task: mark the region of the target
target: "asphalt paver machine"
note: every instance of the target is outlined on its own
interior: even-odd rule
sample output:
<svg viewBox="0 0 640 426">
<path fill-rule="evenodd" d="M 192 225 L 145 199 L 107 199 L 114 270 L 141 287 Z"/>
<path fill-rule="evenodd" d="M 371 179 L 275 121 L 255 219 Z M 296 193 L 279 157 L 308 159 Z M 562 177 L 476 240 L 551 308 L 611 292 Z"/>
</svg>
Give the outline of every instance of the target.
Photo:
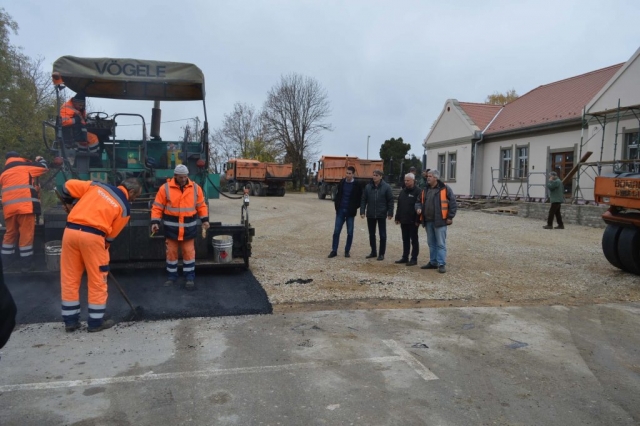
<svg viewBox="0 0 640 426">
<path fill-rule="evenodd" d="M 115 270 L 121 267 L 134 268 L 163 267 L 165 258 L 165 251 L 163 230 L 155 234 L 150 232 L 150 218 L 151 206 L 159 187 L 172 177 L 175 166 L 180 163 L 188 167 L 190 179 L 202 186 L 207 202 L 219 197 L 219 174 L 209 172 L 209 160 L 208 125 L 206 113 L 204 75 L 194 64 L 131 59 L 63 57 L 55 61 L 52 75 L 57 98 L 58 116 L 43 124 L 43 137 L 58 169 L 55 176 L 55 184 L 58 189 L 70 178 L 98 181 L 116 185 L 128 178 L 137 178 L 142 185 L 144 194 L 133 204 L 129 223 L 110 247 L 111 265 Z M 199 233 L 196 242 L 196 267 L 228 267 L 239 266 L 248 268 L 254 229 L 249 222 L 248 197 L 238 197 L 241 213 L 240 224 L 222 224 L 213 220 L 205 236 Z M 86 122 L 87 131 L 96 134 L 99 140 L 99 149 L 95 152 L 86 152 L 76 149 L 71 129 L 61 125 L 60 108 L 66 100 L 63 96 L 67 88 L 88 98 L 103 98 L 130 101 L 151 101 L 153 105 L 149 136 L 144 115 L 124 111 L 110 114 L 102 112 L 88 112 Z M 165 140 L 160 136 L 161 102 L 202 101 L 204 118 L 200 128 L 180 140 Z M 36 231 L 45 243 L 61 240 L 66 222 L 66 213 L 60 205 L 43 211 L 43 222 Z M 139 120 L 141 131 L 140 138 L 117 138 L 119 120 Z M 215 237 L 232 236 L 232 255 L 221 259 L 214 246 Z M 56 137 L 50 140 L 47 136 L 53 133 Z"/>
</svg>

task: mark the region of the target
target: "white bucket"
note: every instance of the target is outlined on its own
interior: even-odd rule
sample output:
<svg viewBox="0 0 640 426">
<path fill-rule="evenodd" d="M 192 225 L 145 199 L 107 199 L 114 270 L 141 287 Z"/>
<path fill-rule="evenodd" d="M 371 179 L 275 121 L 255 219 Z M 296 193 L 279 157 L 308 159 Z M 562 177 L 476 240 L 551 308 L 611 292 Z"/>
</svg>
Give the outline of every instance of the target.
<svg viewBox="0 0 640 426">
<path fill-rule="evenodd" d="M 220 235 L 218 236 L 214 236 L 212 240 L 213 244 L 214 252 L 214 261 L 217 263 L 230 263 L 232 259 L 233 236 L 227 235 Z"/>
<path fill-rule="evenodd" d="M 45 243 L 45 259 L 47 270 L 53 272 L 60 271 L 60 264 L 61 248 L 62 242 L 59 240 L 56 240 Z"/>
</svg>

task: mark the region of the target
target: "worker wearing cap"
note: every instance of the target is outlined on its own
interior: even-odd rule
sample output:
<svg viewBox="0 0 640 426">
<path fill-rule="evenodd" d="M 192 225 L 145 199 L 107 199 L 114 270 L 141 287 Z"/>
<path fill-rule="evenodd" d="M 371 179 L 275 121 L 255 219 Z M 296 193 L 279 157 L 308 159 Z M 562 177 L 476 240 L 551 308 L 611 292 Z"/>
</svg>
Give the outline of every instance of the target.
<svg viewBox="0 0 640 426">
<path fill-rule="evenodd" d="M 41 214 L 41 207 L 38 195 L 39 189 L 36 182 L 37 178 L 47 172 L 48 168 L 44 159 L 39 156 L 33 162 L 23 158 L 15 151 L 11 151 L 6 154 L 5 166 L 0 176 L 0 185 L 2 189 L 2 203 L 6 229 L 1 249 L 2 256 L 7 258 L 6 264 L 10 264 L 8 257 L 15 253 L 15 246 L 18 242 L 22 270 L 24 272 L 33 269 L 33 252 L 35 221 L 35 216 Z"/>
<path fill-rule="evenodd" d="M 71 127 L 73 131 L 73 138 L 77 145 L 77 151 L 95 153 L 99 152 L 99 140 L 96 134 L 87 131 L 86 124 L 85 95 L 80 92 L 70 99 L 61 107 L 60 114 L 63 127 Z"/>
<path fill-rule="evenodd" d="M 61 270 L 62 315 L 67 333 L 79 329 L 80 304 L 79 293 L 82 275 L 86 269 L 88 288 L 88 332 L 102 331 L 115 325 L 112 320 L 104 320 L 107 298 L 107 280 L 110 258 L 108 249 L 110 244 L 127 224 L 130 217 L 131 203 L 141 194 L 141 187 L 137 179 L 131 178 L 124 181 L 121 185 L 116 187 L 105 183 L 70 179 L 63 185 L 62 194 L 64 202 L 71 207 L 62 239 L 62 246 L 60 266 Z"/>
<path fill-rule="evenodd" d="M 165 285 L 173 285 L 178 278 L 178 249 L 182 250 L 183 260 L 183 272 L 185 276 L 185 288 L 191 290 L 195 288 L 195 247 L 194 240 L 197 235 L 197 220 L 202 221 L 202 229 L 206 231 L 209 227 L 209 220 L 208 207 L 205 201 L 203 190 L 199 185 L 188 178 L 189 171 L 185 165 L 181 164 L 175 167 L 173 179 L 169 179 L 165 184 L 160 187 L 154 201 L 151 213 L 151 229 L 152 233 L 158 232 L 160 223 L 164 224 L 166 251 L 166 268 L 168 276 Z"/>
</svg>

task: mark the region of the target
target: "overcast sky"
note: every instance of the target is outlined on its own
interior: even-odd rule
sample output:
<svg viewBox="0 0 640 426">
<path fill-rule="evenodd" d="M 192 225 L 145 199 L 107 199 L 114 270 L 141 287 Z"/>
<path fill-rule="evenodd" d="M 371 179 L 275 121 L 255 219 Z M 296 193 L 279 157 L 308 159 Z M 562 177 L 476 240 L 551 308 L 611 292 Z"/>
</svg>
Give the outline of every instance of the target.
<svg viewBox="0 0 640 426">
<path fill-rule="evenodd" d="M 423 141 L 448 98 L 466 102 L 483 102 L 488 94 L 513 88 L 521 95 L 541 85 L 627 61 L 639 46 L 640 1 L 635 0 L 439 1 L 319 1 L 288 0 L 276 1 L 147 1 L 143 0 L 65 1 L 5 0 L 2 7 L 21 27 L 12 40 L 28 57 L 43 57 L 47 71 L 59 56 L 114 57 L 190 62 L 201 67 L 206 80 L 208 122 L 211 128 L 220 128 L 224 114 L 229 113 L 237 101 L 261 108 L 267 93 L 284 74 L 295 73 L 314 78 L 327 90 L 332 110 L 329 120 L 335 130 L 323 133 L 320 153 L 366 157 L 369 136 L 369 158 L 379 158 L 380 144 L 392 137 L 401 137 L 412 147 L 410 152 L 421 158 Z M 203 116 L 201 102 L 175 107 L 163 104 L 162 121 Z M 96 99 L 90 105 L 108 112 L 131 112 L 129 106 Z M 178 139 L 183 122 L 163 124 L 162 139 Z M 151 102 L 146 102 L 140 112 L 150 121 Z"/>
</svg>

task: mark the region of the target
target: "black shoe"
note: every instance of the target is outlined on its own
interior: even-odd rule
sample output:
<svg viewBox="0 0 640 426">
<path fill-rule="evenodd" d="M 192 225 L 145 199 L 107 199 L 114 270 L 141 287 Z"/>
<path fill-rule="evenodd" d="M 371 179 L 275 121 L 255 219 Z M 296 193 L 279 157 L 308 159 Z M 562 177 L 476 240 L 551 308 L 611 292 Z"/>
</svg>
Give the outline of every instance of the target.
<svg viewBox="0 0 640 426">
<path fill-rule="evenodd" d="M 438 269 L 438 266 L 431 263 L 429 263 L 420 267 L 422 269 Z"/>
<path fill-rule="evenodd" d="M 562 225 L 558 225 L 560 226 L 557 226 L 553 229 L 564 229 L 564 226 Z"/>
<path fill-rule="evenodd" d="M 345 252 L 344 258 L 345 256 L 345 258 L 349 258 L 351 257 L 349 252 Z"/>
<path fill-rule="evenodd" d="M 21 267 L 21 271 L 22 273 L 26 273 L 31 271 L 33 270 L 35 266 L 34 262 L 26 262 L 28 263 L 23 263 Z"/>
<path fill-rule="evenodd" d="M 417 261 L 415 260 L 411 260 L 405 264 L 407 265 L 405 266 L 413 266 L 417 265 Z"/>
<path fill-rule="evenodd" d="M 404 258 L 401 258 L 401 259 L 394 262 L 394 263 L 399 264 L 401 264 L 408 263 L 408 259 Z"/>
<path fill-rule="evenodd" d="M 438 272 L 441 273 L 446 273 L 446 269 L 445 265 L 439 265 L 438 268 Z"/>
<path fill-rule="evenodd" d="M 65 330 L 68 334 L 69 333 L 73 332 L 77 330 L 81 327 L 81 324 L 78 322 L 71 324 L 65 324 Z"/>
<path fill-rule="evenodd" d="M 194 280 L 186 280 L 185 285 L 185 289 L 188 290 L 194 290 L 195 288 L 195 284 Z"/>
<path fill-rule="evenodd" d="M 164 282 L 164 286 L 166 287 L 173 286 L 175 284 L 175 280 L 169 279 L 168 279 Z"/>
<path fill-rule="evenodd" d="M 377 258 L 378 261 L 380 261 L 384 260 L 384 256 L 383 255 L 379 255 Z"/>
<path fill-rule="evenodd" d="M 545 225 L 544 227 L 543 225 L 543 229 L 553 229 L 553 227 L 549 225 Z"/>
<path fill-rule="evenodd" d="M 374 258 L 377 257 L 377 254 L 373 253 L 370 253 L 370 254 L 366 256 L 366 259 Z"/>
<path fill-rule="evenodd" d="M 115 322 L 114 321 L 109 319 L 110 320 L 107 320 L 103 321 L 101 325 L 97 327 L 93 327 L 93 328 L 90 327 L 86 330 L 89 332 L 99 332 L 103 330 L 108 329 L 114 326 Z"/>
<path fill-rule="evenodd" d="M 328 258 L 333 258 L 337 256 L 337 252 L 335 251 L 331 251 L 329 255 L 328 254 Z"/>
</svg>

